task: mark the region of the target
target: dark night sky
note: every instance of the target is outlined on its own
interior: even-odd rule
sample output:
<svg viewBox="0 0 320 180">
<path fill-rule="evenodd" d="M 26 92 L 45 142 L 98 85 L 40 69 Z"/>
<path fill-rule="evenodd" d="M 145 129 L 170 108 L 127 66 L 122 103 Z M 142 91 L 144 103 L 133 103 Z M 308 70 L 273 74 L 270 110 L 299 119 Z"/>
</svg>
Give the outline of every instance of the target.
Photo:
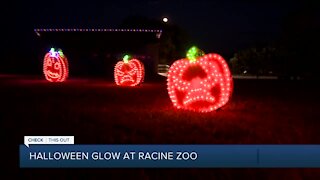
<svg viewBox="0 0 320 180">
<path fill-rule="evenodd" d="M 17 44 L 12 42 L 12 38 L 19 38 L 22 44 L 25 44 L 34 38 L 33 28 L 72 28 L 76 27 L 83 28 L 91 27 L 98 28 L 116 28 L 121 22 L 125 18 L 132 15 L 142 15 L 151 18 L 161 18 L 165 16 L 169 17 L 170 23 L 174 23 L 187 31 L 193 39 L 194 43 L 206 51 L 231 53 L 241 48 L 247 47 L 258 41 L 271 41 L 277 38 L 281 31 L 281 25 L 285 16 L 289 13 L 298 9 L 303 3 L 295 1 L 278 2 L 276 1 L 228 0 L 200 0 L 186 1 L 178 0 L 174 1 L 164 0 L 144 0 L 138 1 L 122 0 L 101 2 L 93 0 L 89 1 L 65 1 L 61 0 L 49 1 L 36 1 L 27 2 L 12 2 L 1 7 L 6 17 L 4 21 L 10 27 L 7 33 L 16 35 L 14 37 L 3 35 L 11 47 Z"/>
</svg>

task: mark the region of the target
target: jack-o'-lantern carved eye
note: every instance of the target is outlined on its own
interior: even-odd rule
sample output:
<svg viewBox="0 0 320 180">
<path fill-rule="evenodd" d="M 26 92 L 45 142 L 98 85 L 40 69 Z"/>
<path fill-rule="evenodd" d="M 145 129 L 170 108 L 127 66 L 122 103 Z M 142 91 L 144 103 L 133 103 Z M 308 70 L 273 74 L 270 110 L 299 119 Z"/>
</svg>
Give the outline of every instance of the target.
<svg viewBox="0 0 320 180">
<path fill-rule="evenodd" d="M 124 72 L 120 71 L 122 70 L 117 70 L 116 73 L 120 76 L 124 76 Z"/>
<path fill-rule="evenodd" d="M 193 65 L 195 66 L 191 66 L 183 73 L 182 78 L 183 79 L 187 81 L 191 81 L 193 79 L 198 77 L 202 79 L 206 78 L 207 76 L 206 72 L 205 72 L 201 66 Z"/>
<path fill-rule="evenodd" d="M 120 61 L 115 65 L 114 74 L 115 81 L 117 85 L 126 86 L 135 86 L 143 82 L 144 76 L 144 67 L 142 63 L 139 60 L 135 59 L 131 59 L 130 61 L 130 56 L 126 55 L 125 57 L 124 55 L 123 61 Z"/>
<path fill-rule="evenodd" d="M 60 66 L 59 62 L 57 62 L 54 64 L 54 68 L 57 70 L 61 69 L 60 68 Z"/>
<path fill-rule="evenodd" d="M 47 66 L 52 66 L 52 61 L 50 57 L 47 62 Z"/>
<path fill-rule="evenodd" d="M 135 75 L 136 74 L 136 70 L 137 69 L 133 68 L 129 71 L 128 70 L 128 74 L 131 76 Z"/>
</svg>

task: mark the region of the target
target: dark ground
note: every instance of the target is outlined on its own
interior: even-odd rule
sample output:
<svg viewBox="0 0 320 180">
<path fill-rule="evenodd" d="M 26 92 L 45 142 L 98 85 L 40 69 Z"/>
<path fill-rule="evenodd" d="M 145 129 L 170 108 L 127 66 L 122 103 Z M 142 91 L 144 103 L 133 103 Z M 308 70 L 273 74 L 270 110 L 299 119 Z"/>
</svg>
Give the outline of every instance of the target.
<svg viewBox="0 0 320 180">
<path fill-rule="evenodd" d="M 188 178 L 211 179 L 311 179 L 320 179 L 320 169 L 314 169 L 124 169 L 19 169 L 18 145 L 23 143 L 23 135 L 70 135 L 75 136 L 75 144 L 320 144 L 320 102 L 319 89 L 313 82 L 299 81 L 250 80 L 235 80 L 234 94 L 230 102 L 219 111 L 204 114 L 175 110 L 172 106 L 166 91 L 166 82 L 146 83 L 139 87 L 128 88 L 115 86 L 113 82 L 108 82 L 101 80 L 69 79 L 66 83 L 57 84 L 45 82 L 42 78 L 0 75 L 0 116 L 5 142 L 2 147 L 6 154 L 2 159 L 6 167 L 3 174 L 11 177 L 18 176 L 25 179 L 61 179 L 96 178 L 98 174 L 104 179 L 125 177 L 137 179 L 177 179 Z"/>
</svg>

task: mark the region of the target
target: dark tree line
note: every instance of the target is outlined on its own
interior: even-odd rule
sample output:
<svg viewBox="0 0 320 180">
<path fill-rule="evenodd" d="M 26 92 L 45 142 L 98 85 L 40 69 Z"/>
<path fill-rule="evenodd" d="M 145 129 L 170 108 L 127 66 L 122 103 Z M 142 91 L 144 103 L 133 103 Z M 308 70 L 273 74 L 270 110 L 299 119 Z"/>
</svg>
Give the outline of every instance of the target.
<svg viewBox="0 0 320 180">
<path fill-rule="evenodd" d="M 246 73 L 256 75 L 268 75 L 273 74 L 282 77 L 307 78 L 307 79 L 319 77 L 320 53 L 319 54 L 320 42 L 320 20 L 319 11 L 317 10 L 317 6 L 309 6 L 301 7 L 298 11 L 290 13 L 284 18 L 281 35 L 279 39 L 271 44 L 261 47 L 257 46 L 242 50 L 236 53 L 230 62 L 233 73 L 237 74 Z"/>
</svg>

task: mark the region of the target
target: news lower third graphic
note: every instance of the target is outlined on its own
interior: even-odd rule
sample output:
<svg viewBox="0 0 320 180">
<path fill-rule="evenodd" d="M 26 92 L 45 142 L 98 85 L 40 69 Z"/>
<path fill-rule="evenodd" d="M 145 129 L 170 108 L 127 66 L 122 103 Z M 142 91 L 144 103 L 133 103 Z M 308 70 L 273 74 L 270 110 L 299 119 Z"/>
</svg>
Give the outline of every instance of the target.
<svg viewBox="0 0 320 180">
<path fill-rule="evenodd" d="M 130 144 L 112 145 L 80 145 L 74 144 L 74 136 L 24 136 L 24 145 L 20 145 L 20 168 L 278 168 L 320 168 L 320 145 L 157 145 L 134 145 Z"/>
</svg>

